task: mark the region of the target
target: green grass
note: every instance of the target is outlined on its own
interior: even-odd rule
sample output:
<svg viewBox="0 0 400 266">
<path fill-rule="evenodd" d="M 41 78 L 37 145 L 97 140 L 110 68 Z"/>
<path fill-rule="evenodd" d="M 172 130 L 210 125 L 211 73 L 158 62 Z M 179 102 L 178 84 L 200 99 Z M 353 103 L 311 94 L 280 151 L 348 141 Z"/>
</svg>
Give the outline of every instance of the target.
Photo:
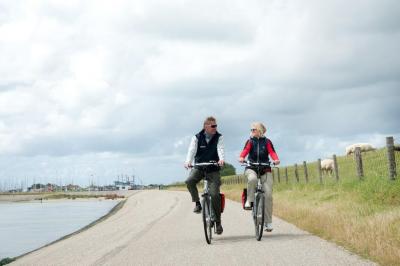
<svg viewBox="0 0 400 266">
<path fill-rule="evenodd" d="M 9 257 L 2 259 L 0 261 L 0 266 L 8 264 L 16 260 L 13 258 L 7 258 Z"/>
<path fill-rule="evenodd" d="M 375 151 L 362 154 L 364 173 L 363 179 L 357 178 L 356 167 L 353 156 L 337 156 L 339 178 L 338 182 L 333 175 L 324 174 L 321 184 L 318 174 L 316 161 L 307 163 L 308 175 L 308 184 L 306 181 L 303 164 L 298 163 L 299 182 L 295 179 L 294 166 L 288 166 L 288 184 L 284 176 L 284 167 L 280 167 L 280 182 L 278 182 L 278 170 L 274 168 L 274 214 L 306 230 L 323 238 L 333 241 L 362 256 L 373 260 L 384 265 L 400 265 L 400 179 L 389 180 L 387 162 L 386 149 L 380 149 Z M 243 179 L 232 176 L 223 178 L 224 186 L 220 189 L 231 199 L 240 201 L 241 192 L 246 183 Z M 397 169 L 400 165 L 400 152 L 395 153 Z"/>
</svg>

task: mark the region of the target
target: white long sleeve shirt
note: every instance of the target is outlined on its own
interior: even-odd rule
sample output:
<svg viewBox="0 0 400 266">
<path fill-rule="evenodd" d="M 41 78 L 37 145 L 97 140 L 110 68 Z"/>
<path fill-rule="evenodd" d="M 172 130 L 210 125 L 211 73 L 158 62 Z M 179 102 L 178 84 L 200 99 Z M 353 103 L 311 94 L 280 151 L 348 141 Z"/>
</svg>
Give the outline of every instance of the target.
<svg viewBox="0 0 400 266">
<path fill-rule="evenodd" d="M 197 140 L 196 136 L 193 136 L 190 143 L 186 159 L 185 163 L 190 164 L 193 162 L 195 155 L 197 151 L 198 145 L 198 138 Z M 220 160 L 225 160 L 224 157 L 224 149 L 223 136 L 221 135 L 218 140 L 217 147 L 218 156 Z"/>
</svg>

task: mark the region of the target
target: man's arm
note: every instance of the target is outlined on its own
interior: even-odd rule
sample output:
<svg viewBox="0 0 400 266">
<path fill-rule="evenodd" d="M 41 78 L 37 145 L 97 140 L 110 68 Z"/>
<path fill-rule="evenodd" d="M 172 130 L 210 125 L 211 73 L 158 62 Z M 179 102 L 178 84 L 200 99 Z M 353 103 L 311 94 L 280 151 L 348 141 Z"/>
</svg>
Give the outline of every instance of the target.
<svg viewBox="0 0 400 266">
<path fill-rule="evenodd" d="M 198 144 L 198 140 L 197 140 L 196 136 L 193 136 L 190 143 L 187 155 L 184 166 L 187 168 L 190 166 L 194 159 L 197 149 Z"/>
<path fill-rule="evenodd" d="M 223 166 L 224 164 L 225 159 L 223 158 L 225 158 L 224 147 L 223 136 L 220 136 L 218 140 L 217 146 L 217 150 L 219 159 L 219 162 L 218 162 L 220 166 Z"/>
</svg>

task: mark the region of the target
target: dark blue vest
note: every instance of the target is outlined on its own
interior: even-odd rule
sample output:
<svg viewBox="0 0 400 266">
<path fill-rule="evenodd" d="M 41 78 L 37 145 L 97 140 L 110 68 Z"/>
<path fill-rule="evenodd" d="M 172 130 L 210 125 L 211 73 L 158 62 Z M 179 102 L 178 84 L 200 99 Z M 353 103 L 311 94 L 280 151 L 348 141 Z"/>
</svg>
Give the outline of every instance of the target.
<svg viewBox="0 0 400 266">
<path fill-rule="evenodd" d="M 255 163 L 259 162 L 264 163 L 270 163 L 269 157 L 269 153 L 266 146 L 268 141 L 269 142 L 271 141 L 265 137 L 255 138 L 251 137 L 246 144 L 251 141 L 252 146 L 250 151 L 248 155 L 248 160 L 251 162 L 255 162 Z M 261 172 L 265 172 L 265 170 L 270 171 L 270 167 L 263 167 L 263 171 Z M 254 170 L 256 169 L 253 167 L 247 167 Z"/>
<path fill-rule="evenodd" d="M 203 130 L 199 132 L 196 136 L 198 143 L 197 151 L 195 155 L 195 163 L 199 163 L 213 161 L 219 162 L 219 158 L 217 150 L 217 146 L 219 138 L 222 135 L 217 132 L 213 136 L 207 144 L 207 142 L 205 137 L 204 128 Z M 211 172 L 212 171 L 216 171 L 220 170 L 220 167 L 216 166 L 211 166 L 207 168 L 207 171 Z"/>
</svg>

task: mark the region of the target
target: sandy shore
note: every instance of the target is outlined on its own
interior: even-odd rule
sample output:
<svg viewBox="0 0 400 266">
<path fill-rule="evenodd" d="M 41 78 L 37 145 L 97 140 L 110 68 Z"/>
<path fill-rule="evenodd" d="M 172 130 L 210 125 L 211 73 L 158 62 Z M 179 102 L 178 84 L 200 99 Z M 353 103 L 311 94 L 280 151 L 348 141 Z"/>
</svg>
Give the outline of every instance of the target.
<svg viewBox="0 0 400 266">
<path fill-rule="evenodd" d="M 62 194 L 71 195 L 91 195 L 96 196 L 100 195 L 113 194 L 121 195 L 127 197 L 133 194 L 135 192 L 132 190 L 129 190 L 125 191 L 99 191 L 71 192 L 64 192 L 48 193 L 16 194 L 0 194 L 0 203 L 3 202 L 19 202 L 36 200 L 40 200 L 41 198 L 45 198 L 52 195 Z M 48 200 L 52 200 L 51 198 Z"/>
</svg>

